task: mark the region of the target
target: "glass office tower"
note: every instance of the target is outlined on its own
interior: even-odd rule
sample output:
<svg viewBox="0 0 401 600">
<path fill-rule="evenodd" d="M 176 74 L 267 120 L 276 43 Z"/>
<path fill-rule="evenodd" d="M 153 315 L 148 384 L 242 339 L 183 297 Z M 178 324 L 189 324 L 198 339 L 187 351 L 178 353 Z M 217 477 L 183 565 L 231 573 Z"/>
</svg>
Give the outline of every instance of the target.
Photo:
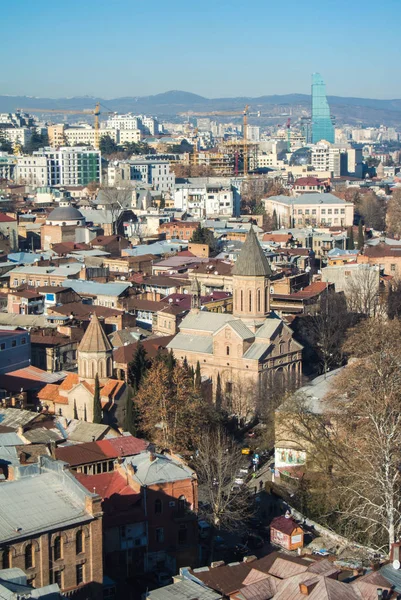
<svg viewBox="0 0 401 600">
<path fill-rule="evenodd" d="M 327 101 L 325 84 L 320 74 L 314 73 L 312 76 L 312 143 L 316 143 L 321 140 L 325 140 L 331 143 L 334 143 L 335 139 L 334 127 L 331 119 L 329 106 Z"/>
</svg>

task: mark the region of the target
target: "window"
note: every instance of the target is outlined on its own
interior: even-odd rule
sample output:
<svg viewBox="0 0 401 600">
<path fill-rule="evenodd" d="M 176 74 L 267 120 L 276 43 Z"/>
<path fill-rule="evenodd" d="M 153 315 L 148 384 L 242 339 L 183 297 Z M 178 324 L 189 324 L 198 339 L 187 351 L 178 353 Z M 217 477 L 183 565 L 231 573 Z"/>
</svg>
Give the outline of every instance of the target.
<svg viewBox="0 0 401 600">
<path fill-rule="evenodd" d="M 4 350 L 6 349 L 6 345 L 5 343 L 1 343 L 0 346 L 0 350 Z"/>
<path fill-rule="evenodd" d="M 28 544 L 25 549 L 25 569 L 29 569 L 33 567 L 33 548 L 32 544 Z"/>
<path fill-rule="evenodd" d="M 11 345 L 13 348 L 17 346 L 17 342 L 16 340 L 12 340 Z"/>
<path fill-rule="evenodd" d="M 226 381 L 225 390 L 227 394 L 231 394 L 232 393 L 232 389 L 233 385 L 232 382 L 227 382 Z"/>
<path fill-rule="evenodd" d="M 81 564 L 77 565 L 76 566 L 76 585 L 79 585 L 84 582 L 84 566 Z"/>
<path fill-rule="evenodd" d="M 347 277 L 351 276 L 351 271 L 345 271 L 344 274 L 345 277 Z"/>
<path fill-rule="evenodd" d="M 84 540 L 83 531 L 78 531 L 76 535 L 76 554 L 79 554 L 83 552 L 83 544 Z"/>
<path fill-rule="evenodd" d="M 187 539 L 187 530 L 186 526 L 182 524 L 179 529 L 178 534 L 178 542 L 179 544 L 183 544 L 186 543 Z"/>
<path fill-rule="evenodd" d="M 10 549 L 9 547 L 5 547 L 3 550 L 2 557 L 2 567 L 3 569 L 7 569 L 11 567 L 11 556 Z"/>
<path fill-rule="evenodd" d="M 312 209 L 312 215 L 316 215 L 316 209 Z"/>
<path fill-rule="evenodd" d="M 240 310 L 243 311 L 243 291 L 241 288 L 240 295 Z"/>
<path fill-rule="evenodd" d="M 178 506 L 179 510 L 183 511 L 186 508 L 187 504 L 186 497 L 183 495 L 181 495 L 178 500 Z"/>
<path fill-rule="evenodd" d="M 54 571 L 53 575 L 54 583 L 56 583 L 61 589 L 62 587 L 62 571 Z"/>
<path fill-rule="evenodd" d="M 252 293 L 250 289 L 249 291 L 249 312 L 253 311 L 252 310 Z"/>
<path fill-rule="evenodd" d="M 24 336 L 21 340 L 21 345 L 25 345 L 26 343 L 26 339 Z"/>
<path fill-rule="evenodd" d="M 257 311 L 260 312 L 261 310 L 261 293 L 259 288 L 257 291 Z"/>
<path fill-rule="evenodd" d="M 340 213 L 343 214 L 345 214 L 345 209 L 341 209 Z"/>
<path fill-rule="evenodd" d="M 306 209 L 305 211 L 305 215 L 309 215 L 310 213 L 309 209 Z"/>
<path fill-rule="evenodd" d="M 57 536 L 54 541 L 54 560 L 58 560 L 61 559 L 62 551 L 62 544 L 61 537 L 59 536 Z"/>
<path fill-rule="evenodd" d="M 164 528 L 160 527 L 158 528 L 156 528 L 156 542 L 161 543 L 165 542 L 164 541 Z"/>
<path fill-rule="evenodd" d="M 339 210 L 338 209 L 334 209 L 334 214 L 338 214 L 337 215 L 339 214 Z"/>
<path fill-rule="evenodd" d="M 230 354 L 230 347 L 228 346 L 226 346 L 226 355 L 229 356 Z"/>
<path fill-rule="evenodd" d="M 328 211 L 327 211 L 330 216 L 332 213 L 332 209 L 328 209 Z"/>
<path fill-rule="evenodd" d="M 326 209 L 321 209 L 321 214 L 326 214 Z"/>
<path fill-rule="evenodd" d="M 155 514 L 159 514 L 162 513 L 162 501 L 160 499 L 156 499 L 155 502 Z"/>
</svg>

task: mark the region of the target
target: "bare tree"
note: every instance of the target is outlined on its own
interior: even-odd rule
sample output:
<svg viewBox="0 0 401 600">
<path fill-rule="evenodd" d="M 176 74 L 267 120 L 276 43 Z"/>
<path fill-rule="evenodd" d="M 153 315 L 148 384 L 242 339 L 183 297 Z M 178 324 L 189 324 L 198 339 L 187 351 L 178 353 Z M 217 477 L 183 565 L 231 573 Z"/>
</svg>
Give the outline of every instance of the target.
<svg viewBox="0 0 401 600">
<path fill-rule="evenodd" d="M 401 190 L 399 189 L 393 191 L 390 199 L 388 203 L 386 222 L 387 232 L 392 235 L 395 235 L 398 239 L 401 235 Z"/>
<path fill-rule="evenodd" d="M 352 312 L 362 314 L 368 316 L 376 316 L 382 313 L 385 308 L 385 304 L 380 297 L 380 275 L 378 267 L 370 267 L 361 264 L 359 269 L 352 271 L 345 290 L 348 308 Z"/>
<path fill-rule="evenodd" d="M 205 502 L 205 507 L 203 517 L 207 520 L 217 529 L 223 528 L 231 530 L 237 528 L 250 512 L 249 492 L 246 486 L 239 487 L 235 485 L 235 481 L 238 476 L 243 460 L 240 448 L 235 443 L 220 427 L 204 432 L 199 441 L 196 458 L 194 464 Z"/>
<path fill-rule="evenodd" d="M 119 229 L 124 212 L 124 210 L 130 209 L 132 205 L 132 195 L 135 189 L 129 185 L 117 187 L 101 186 L 100 190 L 101 200 L 101 204 L 105 205 L 107 210 L 111 213 L 113 229 L 113 234 L 117 234 Z"/>
</svg>

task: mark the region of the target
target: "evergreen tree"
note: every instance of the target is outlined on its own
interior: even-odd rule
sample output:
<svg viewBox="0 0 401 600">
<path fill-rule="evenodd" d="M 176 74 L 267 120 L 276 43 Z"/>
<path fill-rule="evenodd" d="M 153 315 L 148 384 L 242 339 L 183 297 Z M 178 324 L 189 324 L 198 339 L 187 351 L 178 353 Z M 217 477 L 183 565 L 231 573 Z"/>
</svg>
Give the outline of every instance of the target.
<svg viewBox="0 0 401 600">
<path fill-rule="evenodd" d="M 102 411 L 100 395 L 100 387 L 98 375 L 96 372 L 95 383 L 95 387 L 93 403 L 93 423 L 101 423 L 102 421 Z"/>
<path fill-rule="evenodd" d="M 124 429 L 132 435 L 136 435 L 136 430 L 134 414 L 134 402 L 133 398 L 136 392 L 135 388 L 131 388 L 129 385 L 126 397 L 125 416 L 124 425 Z"/>
<path fill-rule="evenodd" d="M 201 372 L 200 365 L 199 361 L 197 361 L 195 375 L 194 386 L 197 391 L 200 391 L 201 389 Z"/>
<path fill-rule="evenodd" d="M 362 220 L 360 218 L 358 226 L 358 249 L 360 250 L 363 248 L 364 244 L 364 233 L 362 224 Z"/>
<path fill-rule="evenodd" d="M 278 228 L 278 224 L 277 213 L 275 209 L 273 210 L 272 223 L 272 227 L 273 231 L 277 230 Z"/>
<path fill-rule="evenodd" d="M 218 373 L 217 378 L 216 386 L 215 401 L 216 407 L 218 410 L 222 408 L 222 399 L 223 401 L 222 393 L 221 382 L 220 373 Z"/>
<path fill-rule="evenodd" d="M 85 403 L 84 408 L 84 420 L 86 423 L 87 419 L 87 408 Z"/>
<path fill-rule="evenodd" d="M 183 369 L 188 373 L 189 372 L 189 368 L 188 363 L 186 356 L 185 355 L 182 365 Z"/>
<path fill-rule="evenodd" d="M 141 342 L 138 342 L 136 350 L 132 360 L 128 366 L 128 382 L 130 385 L 139 389 L 139 388 L 149 366 L 148 361 L 146 357 L 147 353 Z"/>
<path fill-rule="evenodd" d="M 347 247 L 348 250 L 352 250 L 355 249 L 354 239 L 353 234 L 353 228 L 352 226 L 348 228 Z"/>
<path fill-rule="evenodd" d="M 176 364 L 176 361 L 173 354 L 172 350 L 170 350 L 166 358 L 166 364 L 170 372 L 172 373 Z"/>
<path fill-rule="evenodd" d="M 74 419 L 77 420 L 78 420 L 78 415 L 76 403 L 75 397 L 74 399 L 73 416 Z"/>
</svg>

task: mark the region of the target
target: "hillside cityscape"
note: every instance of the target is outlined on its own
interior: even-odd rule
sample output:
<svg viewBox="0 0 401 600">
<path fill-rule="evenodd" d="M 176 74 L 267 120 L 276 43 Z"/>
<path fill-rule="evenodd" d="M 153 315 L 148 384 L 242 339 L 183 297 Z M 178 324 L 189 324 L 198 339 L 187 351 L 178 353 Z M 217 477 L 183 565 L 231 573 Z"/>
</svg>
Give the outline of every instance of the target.
<svg viewBox="0 0 401 600">
<path fill-rule="evenodd" d="M 272 94 L 214 98 L 183 91 L 120 97 L 82 96 L 52 98 L 23 95 L 0 95 L 0 597 L 87 600 L 304 600 L 396 600 L 401 591 L 401 100 L 337 96 L 324 70 L 310 74 L 310 94 Z"/>
</svg>

